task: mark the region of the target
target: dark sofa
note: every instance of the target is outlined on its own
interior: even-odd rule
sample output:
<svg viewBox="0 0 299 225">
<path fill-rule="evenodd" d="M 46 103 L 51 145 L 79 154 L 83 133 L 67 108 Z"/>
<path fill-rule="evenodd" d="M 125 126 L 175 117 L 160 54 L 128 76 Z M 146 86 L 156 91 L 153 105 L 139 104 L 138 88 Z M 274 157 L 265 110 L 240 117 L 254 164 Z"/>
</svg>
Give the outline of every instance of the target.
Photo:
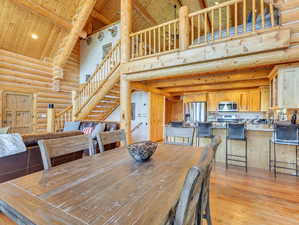
<svg viewBox="0 0 299 225">
<path fill-rule="evenodd" d="M 80 130 L 76 131 L 62 132 L 53 133 L 31 134 L 22 136 L 24 143 L 28 151 L 21 153 L 1 158 L 0 159 L 0 183 L 36 172 L 42 170 L 43 170 L 43 166 L 40 151 L 38 144 L 38 140 L 59 138 L 64 137 L 79 135 L 81 135 L 84 127 L 96 126 L 97 122 L 83 121 L 80 125 Z M 52 162 L 54 166 L 71 161 L 78 159 L 82 157 L 83 151 L 82 151 L 55 158 Z M 109 131 L 119 129 L 119 124 L 115 122 L 105 122 L 105 131 Z M 113 144 L 111 145 L 105 146 L 105 149 L 108 150 L 116 147 L 117 144 Z"/>
</svg>

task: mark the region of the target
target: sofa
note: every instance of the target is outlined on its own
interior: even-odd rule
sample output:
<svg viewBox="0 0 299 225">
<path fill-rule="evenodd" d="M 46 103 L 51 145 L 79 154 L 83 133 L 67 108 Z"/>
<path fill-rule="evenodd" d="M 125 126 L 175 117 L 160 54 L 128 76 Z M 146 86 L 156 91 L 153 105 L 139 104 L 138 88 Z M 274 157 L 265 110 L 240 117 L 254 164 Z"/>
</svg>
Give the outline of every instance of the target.
<svg viewBox="0 0 299 225">
<path fill-rule="evenodd" d="M 43 165 L 39 147 L 38 142 L 39 140 L 52 139 L 71 136 L 79 135 L 83 134 L 82 130 L 88 126 L 96 126 L 99 122 L 87 121 L 82 121 L 80 124 L 79 130 L 64 132 L 48 133 L 34 134 L 22 135 L 23 140 L 27 150 L 26 152 L 21 153 L 0 158 L 0 183 L 4 182 L 23 176 L 42 170 L 43 170 Z M 83 154 L 84 150 L 82 151 L 54 158 L 52 162 L 54 166 L 81 158 Z M 105 122 L 105 131 L 109 131 L 119 129 L 119 124 L 115 122 Z M 117 147 L 118 143 L 113 144 L 105 146 L 105 150 L 109 150 Z"/>
</svg>

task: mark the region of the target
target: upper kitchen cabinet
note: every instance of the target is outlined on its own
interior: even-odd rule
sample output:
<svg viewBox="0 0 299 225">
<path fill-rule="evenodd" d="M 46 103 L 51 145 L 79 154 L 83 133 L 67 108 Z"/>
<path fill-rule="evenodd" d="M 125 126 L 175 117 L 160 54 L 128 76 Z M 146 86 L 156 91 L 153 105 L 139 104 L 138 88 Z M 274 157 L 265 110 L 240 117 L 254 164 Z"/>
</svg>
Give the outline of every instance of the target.
<svg viewBox="0 0 299 225">
<path fill-rule="evenodd" d="M 299 93 L 299 66 L 297 63 L 295 66 L 289 65 L 288 67 L 284 66 L 279 66 L 276 68 L 274 70 L 271 77 L 271 104 L 272 108 L 283 109 L 299 108 L 299 97 L 298 99 Z"/>
</svg>

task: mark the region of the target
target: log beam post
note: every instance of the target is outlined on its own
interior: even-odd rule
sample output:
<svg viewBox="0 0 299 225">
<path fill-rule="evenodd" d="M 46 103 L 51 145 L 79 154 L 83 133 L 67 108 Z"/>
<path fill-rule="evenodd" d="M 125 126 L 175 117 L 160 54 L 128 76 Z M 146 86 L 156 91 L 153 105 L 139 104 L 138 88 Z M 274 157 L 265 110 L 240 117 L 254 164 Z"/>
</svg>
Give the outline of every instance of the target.
<svg viewBox="0 0 299 225">
<path fill-rule="evenodd" d="M 121 63 L 125 63 L 129 62 L 130 56 L 130 36 L 129 36 L 132 30 L 132 0 L 121 0 Z"/>
<path fill-rule="evenodd" d="M 179 35 L 180 41 L 179 39 L 180 45 L 180 49 L 183 50 L 187 49 L 189 45 L 190 36 L 190 32 L 189 15 L 188 17 L 189 12 L 187 11 L 189 11 L 187 6 L 182 6 L 179 11 Z"/>
<path fill-rule="evenodd" d="M 131 142 L 131 92 L 130 81 L 127 80 L 125 74 L 123 74 L 121 75 L 120 84 L 120 100 L 121 118 L 120 117 L 121 125 L 121 129 L 124 129 L 126 133 L 126 135 L 127 143 L 130 144 Z"/>
<path fill-rule="evenodd" d="M 47 132 L 51 133 L 55 132 L 55 113 L 54 104 L 49 104 L 47 112 Z"/>
</svg>

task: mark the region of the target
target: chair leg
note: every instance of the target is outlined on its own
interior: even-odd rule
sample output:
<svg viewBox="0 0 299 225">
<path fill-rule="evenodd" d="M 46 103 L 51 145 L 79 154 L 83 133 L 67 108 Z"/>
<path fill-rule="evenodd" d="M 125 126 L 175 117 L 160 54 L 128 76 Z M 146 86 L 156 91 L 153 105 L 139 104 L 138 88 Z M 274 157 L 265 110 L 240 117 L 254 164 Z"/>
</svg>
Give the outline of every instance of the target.
<svg viewBox="0 0 299 225">
<path fill-rule="evenodd" d="M 277 176 L 276 163 L 276 145 L 274 142 L 274 176 L 276 177 Z"/>
<path fill-rule="evenodd" d="M 245 140 L 245 169 L 247 174 L 248 170 L 248 160 L 247 162 L 248 157 L 247 144 L 247 137 Z"/>
<path fill-rule="evenodd" d="M 269 170 L 271 173 L 271 140 L 269 140 Z"/>
<path fill-rule="evenodd" d="M 226 155 L 225 159 L 226 167 L 227 170 L 228 166 L 228 139 L 226 136 L 226 146 L 225 150 L 226 154 L 225 152 Z"/>
</svg>

